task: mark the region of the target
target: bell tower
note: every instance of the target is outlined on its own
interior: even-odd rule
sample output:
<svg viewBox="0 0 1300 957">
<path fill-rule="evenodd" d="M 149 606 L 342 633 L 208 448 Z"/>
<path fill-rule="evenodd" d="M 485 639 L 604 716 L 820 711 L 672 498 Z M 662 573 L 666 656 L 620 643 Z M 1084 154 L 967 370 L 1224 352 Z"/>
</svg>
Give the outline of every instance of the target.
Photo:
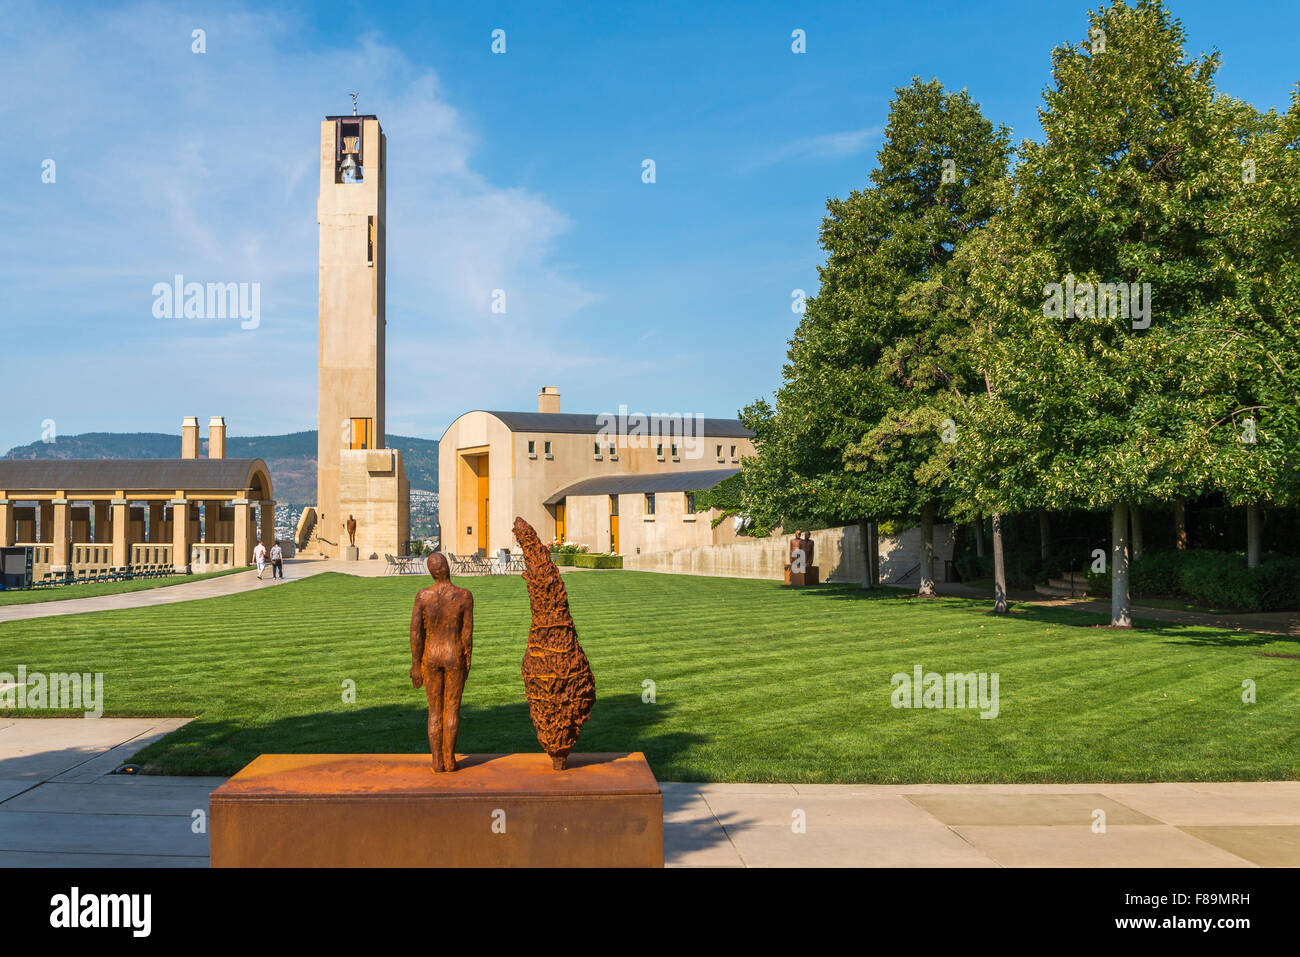
<svg viewBox="0 0 1300 957">
<path fill-rule="evenodd" d="M 386 137 L 375 115 L 358 115 L 326 116 L 320 127 L 318 390 L 317 515 L 320 547 L 328 557 L 343 556 L 350 541 L 344 527 L 351 514 L 357 523 L 356 544 L 360 557 L 405 552 L 410 498 L 399 452 L 385 449 L 385 223 Z"/>
</svg>

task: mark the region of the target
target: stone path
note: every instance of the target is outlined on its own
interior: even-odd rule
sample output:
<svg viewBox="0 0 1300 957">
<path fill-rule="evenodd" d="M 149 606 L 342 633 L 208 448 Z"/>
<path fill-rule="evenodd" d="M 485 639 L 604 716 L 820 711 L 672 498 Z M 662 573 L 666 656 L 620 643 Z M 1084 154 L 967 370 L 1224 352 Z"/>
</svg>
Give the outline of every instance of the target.
<svg viewBox="0 0 1300 957">
<path fill-rule="evenodd" d="M 375 578 L 384 574 L 384 562 L 354 562 L 290 559 L 285 562 L 285 580 L 272 579 L 269 565 L 260 581 L 255 570 L 139 591 L 35 603 L 0 606 L 0 622 L 111 610 L 152 606 L 234 594 L 268 587 L 330 571 Z"/>
<path fill-rule="evenodd" d="M 666 865 L 680 867 L 742 866 L 1001 867 L 1043 866 L 1168 867 L 1300 866 L 1300 782 L 1013 785 L 890 785 L 710 784 L 663 782 Z M 195 832 L 195 810 L 207 814 L 209 793 L 225 779 L 109 775 L 141 747 L 185 723 L 187 719 L 0 719 L 0 866 L 207 866 L 207 834 Z"/>
</svg>

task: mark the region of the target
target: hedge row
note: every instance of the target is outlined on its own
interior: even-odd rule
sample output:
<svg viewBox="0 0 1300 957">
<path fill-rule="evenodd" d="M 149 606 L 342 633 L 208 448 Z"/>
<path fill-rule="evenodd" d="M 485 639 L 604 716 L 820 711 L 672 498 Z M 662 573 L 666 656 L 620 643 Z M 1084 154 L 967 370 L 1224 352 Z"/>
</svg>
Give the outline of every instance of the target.
<svg viewBox="0 0 1300 957">
<path fill-rule="evenodd" d="M 554 552 L 551 559 L 559 566 L 601 569 L 616 568 L 621 569 L 623 565 L 623 560 L 621 555 L 569 552 Z"/>
<path fill-rule="evenodd" d="M 1268 611 L 1300 608 L 1300 559 L 1271 554 L 1265 555 L 1258 567 L 1248 568 L 1244 554 L 1203 550 L 1148 552 L 1130 565 L 1130 594 L 1133 598 L 1160 597 L 1176 598 L 1216 607 L 1254 611 Z M 1093 594 L 1110 594 L 1110 570 L 1104 573 L 1088 572 L 1089 591 Z"/>
</svg>

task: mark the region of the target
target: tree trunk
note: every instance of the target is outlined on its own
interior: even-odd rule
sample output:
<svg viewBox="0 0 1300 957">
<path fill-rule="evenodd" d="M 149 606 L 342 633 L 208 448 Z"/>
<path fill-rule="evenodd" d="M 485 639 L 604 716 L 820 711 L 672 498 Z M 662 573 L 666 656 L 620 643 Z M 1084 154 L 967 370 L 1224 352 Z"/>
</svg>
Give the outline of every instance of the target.
<svg viewBox="0 0 1300 957">
<path fill-rule="evenodd" d="M 1040 557 L 1045 563 L 1048 559 L 1050 554 L 1050 526 L 1049 513 L 1044 509 L 1040 509 L 1038 513 L 1040 537 Z"/>
<path fill-rule="evenodd" d="M 1129 506 L 1125 503 L 1116 503 L 1112 510 L 1111 586 L 1112 596 L 1111 627 L 1120 628 L 1131 628 L 1132 624 L 1129 591 L 1129 561 L 1127 536 L 1129 521 Z"/>
<path fill-rule="evenodd" d="M 1255 567 L 1260 564 L 1261 554 L 1261 507 L 1255 503 L 1246 506 L 1247 530 L 1247 559 L 1248 567 Z"/>
<path fill-rule="evenodd" d="M 1142 519 L 1140 509 L 1136 506 L 1130 506 L 1129 510 L 1132 541 L 1131 552 L 1133 560 L 1140 560 L 1143 555 L 1144 544 L 1142 526 Z"/>
<path fill-rule="evenodd" d="M 934 502 L 928 502 L 922 507 L 921 520 L 921 534 L 922 532 L 920 583 L 918 591 L 918 595 L 931 596 L 936 594 L 934 579 L 934 558 L 933 529 L 936 508 Z"/>
<path fill-rule="evenodd" d="M 870 580 L 873 587 L 880 587 L 879 546 L 879 535 L 878 524 L 873 521 L 869 527 L 869 544 Z"/>
<path fill-rule="evenodd" d="M 1188 537 L 1186 519 L 1186 504 L 1184 500 L 1175 501 L 1174 508 L 1174 514 L 1176 530 L 1176 548 L 1179 550 L 1186 550 L 1188 546 Z"/>
<path fill-rule="evenodd" d="M 998 614 L 1007 613 L 1008 609 L 1006 590 L 1006 579 L 1003 544 L 1001 513 L 992 513 L 992 544 L 994 571 L 995 593 L 995 601 L 994 612 Z"/>
<path fill-rule="evenodd" d="M 974 525 L 976 538 L 976 551 L 977 557 L 982 558 L 985 556 L 985 547 L 984 520 L 982 515 L 977 515 L 976 520 Z"/>
<path fill-rule="evenodd" d="M 862 564 L 860 580 L 861 580 L 860 588 L 865 590 L 873 588 L 871 577 L 871 555 L 870 546 L 872 537 L 870 533 L 871 523 L 862 518 L 858 524 L 860 543 L 861 562 Z"/>
</svg>

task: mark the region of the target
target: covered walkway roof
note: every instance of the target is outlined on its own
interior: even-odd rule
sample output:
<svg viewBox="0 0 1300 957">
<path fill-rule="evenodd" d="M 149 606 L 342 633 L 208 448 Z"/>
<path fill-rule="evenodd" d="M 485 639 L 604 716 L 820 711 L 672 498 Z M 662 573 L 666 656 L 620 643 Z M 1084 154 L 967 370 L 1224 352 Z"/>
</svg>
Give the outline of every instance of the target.
<svg viewBox="0 0 1300 957">
<path fill-rule="evenodd" d="M 556 491 L 545 500 L 544 504 L 553 505 L 570 496 L 610 495 L 623 494 L 700 491 L 711 489 L 724 480 L 738 473 L 739 468 L 696 470 L 599 476 L 581 480 Z"/>
<path fill-rule="evenodd" d="M 269 469 L 262 459 L 195 458 L 191 459 L 0 459 L 0 490 L 9 494 L 24 491 L 47 491 L 112 492 L 119 490 L 169 492 L 180 490 L 230 490 L 257 489 L 261 498 L 272 498 Z"/>
</svg>

